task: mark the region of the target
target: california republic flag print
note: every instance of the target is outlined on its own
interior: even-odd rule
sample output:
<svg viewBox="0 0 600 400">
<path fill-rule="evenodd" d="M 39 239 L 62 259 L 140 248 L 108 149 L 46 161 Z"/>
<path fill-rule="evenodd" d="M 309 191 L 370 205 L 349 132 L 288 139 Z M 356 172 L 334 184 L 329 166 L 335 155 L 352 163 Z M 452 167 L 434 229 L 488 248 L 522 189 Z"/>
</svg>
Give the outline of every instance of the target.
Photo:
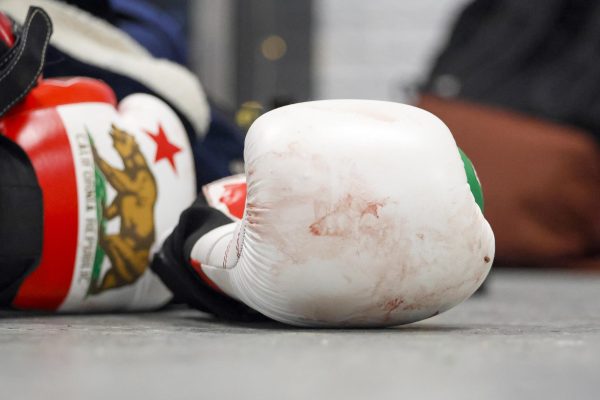
<svg viewBox="0 0 600 400">
<path fill-rule="evenodd" d="M 59 148 L 64 158 L 60 177 L 61 185 L 56 185 L 57 175 L 43 177 L 43 169 L 36 168 L 45 199 L 44 208 L 55 206 L 45 200 L 67 202 L 65 196 L 72 196 L 71 207 L 61 207 L 61 216 L 44 215 L 44 247 L 49 240 L 60 248 L 60 258 L 53 258 L 50 249 L 45 249 L 39 266 L 23 283 L 13 303 L 16 307 L 68 311 L 135 310 L 156 308 L 168 302 L 172 296 L 148 267 L 153 253 L 176 224 L 180 214 L 193 200 L 196 194 L 193 158 L 185 129 L 175 113 L 161 100 L 147 94 L 134 94 L 122 100 L 116 108 L 110 101 L 62 105 L 54 108 L 52 116 L 62 127 L 64 147 Z M 52 275 L 58 278 L 48 280 Z"/>
</svg>

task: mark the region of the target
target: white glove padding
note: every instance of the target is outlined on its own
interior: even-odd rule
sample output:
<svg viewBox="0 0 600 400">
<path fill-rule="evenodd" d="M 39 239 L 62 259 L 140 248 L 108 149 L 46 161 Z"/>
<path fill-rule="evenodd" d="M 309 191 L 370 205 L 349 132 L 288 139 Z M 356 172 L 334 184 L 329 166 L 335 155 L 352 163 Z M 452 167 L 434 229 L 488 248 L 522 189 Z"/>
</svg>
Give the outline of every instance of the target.
<svg viewBox="0 0 600 400">
<path fill-rule="evenodd" d="M 251 128 L 246 140 L 245 155 L 247 178 L 247 195 L 245 213 L 240 221 L 214 229 L 198 239 L 191 251 L 191 259 L 223 292 L 265 315 L 281 322 L 305 326 L 382 326 L 408 323 L 436 315 L 467 299 L 481 284 L 489 272 L 494 254 L 494 236 L 470 188 L 458 148 L 448 128 L 436 116 L 415 107 L 387 102 L 356 100 L 332 100 L 297 104 L 274 110 L 260 117 Z"/>
</svg>

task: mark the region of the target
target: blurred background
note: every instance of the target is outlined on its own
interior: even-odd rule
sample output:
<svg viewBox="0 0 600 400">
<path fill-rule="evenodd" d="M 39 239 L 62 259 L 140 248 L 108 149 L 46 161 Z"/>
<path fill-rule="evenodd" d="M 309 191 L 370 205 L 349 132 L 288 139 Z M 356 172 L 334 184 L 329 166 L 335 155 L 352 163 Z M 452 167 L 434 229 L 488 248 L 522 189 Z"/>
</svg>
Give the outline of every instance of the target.
<svg viewBox="0 0 600 400">
<path fill-rule="evenodd" d="M 486 200 L 486 214 L 497 236 L 497 265 L 538 266 L 600 270 L 600 76 L 600 4 L 592 0 L 372 0 L 311 0 L 293 1 L 261 0 L 160 1 L 160 6 L 180 20 L 188 35 L 188 66 L 197 73 L 213 102 L 234 116 L 243 131 L 262 112 L 287 103 L 314 99 L 362 98 L 411 103 L 433 112 L 449 126 L 459 146 L 472 158 L 482 182 Z"/>
<path fill-rule="evenodd" d="M 592 0 L 345 0 L 312 0 L 290 1 L 264 0 L 63 0 L 100 16 L 132 36 L 158 58 L 168 58 L 189 67 L 200 79 L 211 103 L 211 126 L 197 151 L 199 184 L 242 171 L 243 137 L 249 126 L 261 113 L 286 104 L 309 100 L 339 98 L 362 98 L 408 103 L 432 112 L 449 127 L 459 147 L 472 159 L 482 184 L 485 198 L 485 213 L 496 234 L 497 253 L 496 265 L 536 266 L 600 270 L 600 22 L 600 2 Z"/>
<path fill-rule="evenodd" d="M 444 42 L 451 24 L 467 0 L 410 0 L 406 1 L 380 0 L 369 2 L 357 0 L 306 0 L 298 1 L 256 0 L 198 0 L 156 1 L 157 4 L 180 21 L 185 27 L 188 37 L 189 65 L 200 77 L 208 93 L 223 106 L 237 108 L 247 101 L 253 100 L 268 105 L 278 100 L 293 99 L 297 101 L 330 98 L 366 98 L 399 101 L 408 101 L 414 97 L 415 84 L 424 80 L 434 56 Z"/>
</svg>

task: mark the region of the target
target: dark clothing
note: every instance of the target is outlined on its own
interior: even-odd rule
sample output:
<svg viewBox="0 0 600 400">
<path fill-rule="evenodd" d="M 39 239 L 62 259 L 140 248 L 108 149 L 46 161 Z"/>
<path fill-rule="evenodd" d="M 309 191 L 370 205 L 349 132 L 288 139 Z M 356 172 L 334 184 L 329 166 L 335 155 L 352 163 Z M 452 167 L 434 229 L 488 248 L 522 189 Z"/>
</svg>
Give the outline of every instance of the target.
<svg viewBox="0 0 600 400">
<path fill-rule="evenodd" d="M 445 48 L 436 61 L 423 90 L 441 97 L 455 97 L 510 109 L 557 122 L 565 123 L 587 130 L 600 141 L 600 2 L 589 0 L 475 0 L 461 13 Z"/>
</svg>

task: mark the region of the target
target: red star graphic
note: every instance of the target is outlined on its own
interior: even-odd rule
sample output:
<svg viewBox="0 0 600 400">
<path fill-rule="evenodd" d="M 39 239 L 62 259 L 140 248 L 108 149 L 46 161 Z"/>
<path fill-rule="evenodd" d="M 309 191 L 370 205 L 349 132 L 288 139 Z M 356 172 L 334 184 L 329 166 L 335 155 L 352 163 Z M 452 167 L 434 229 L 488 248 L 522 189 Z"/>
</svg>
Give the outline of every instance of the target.
<svg viewBox="0 0 600 400">
<path fill-rule="evenodd" d="M 176 154 L 182 151 L 180 148 L 169 142 L 167 137 L 161 125 L 158 123 L 158 132 L 154 133 L 150 131 L 145 131 L 155 142 L 157 147 L 155 159 L 155 163 L 163 159 L 167 159 L 171 165 L 175 173 L 177 173 L 175 162 L 174 158 Z"/>
</svg>

